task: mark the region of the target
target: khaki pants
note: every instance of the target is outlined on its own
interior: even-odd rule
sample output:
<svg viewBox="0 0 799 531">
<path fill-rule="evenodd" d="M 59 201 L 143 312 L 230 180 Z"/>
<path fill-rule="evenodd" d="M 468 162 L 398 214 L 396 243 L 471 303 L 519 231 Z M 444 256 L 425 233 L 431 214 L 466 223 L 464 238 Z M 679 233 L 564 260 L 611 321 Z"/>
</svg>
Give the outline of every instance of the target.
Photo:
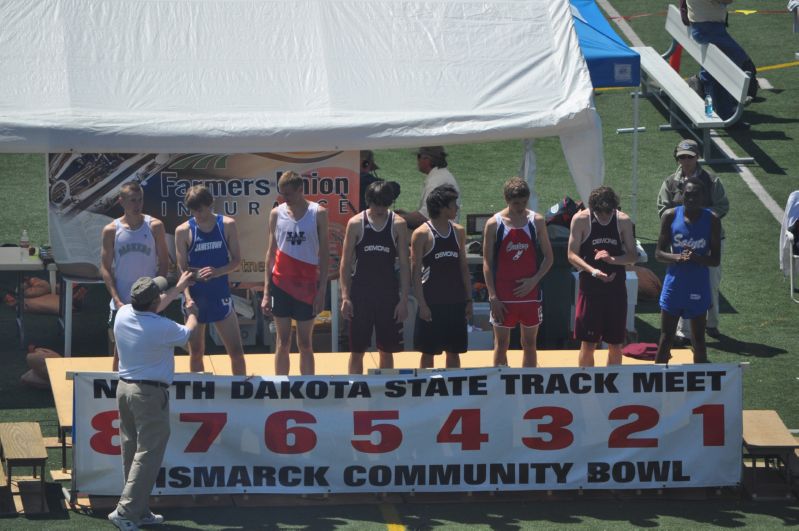
<svg viewBox="0 0 799 531">
<path fill-rule="evenodd" d="M 168 390 L 156 385 L 127 383 L 120 380 L 117 389 L 117 398 L 120 421 L 120 437 L 124 467 L 125 483 L 117 508 L 120 515 L 136 523 L 150 512 L 149 505 L 149 497 L 155 483 L 162 461 L 170 434 L 169 415 L 169 397 Z"/>
</svg>

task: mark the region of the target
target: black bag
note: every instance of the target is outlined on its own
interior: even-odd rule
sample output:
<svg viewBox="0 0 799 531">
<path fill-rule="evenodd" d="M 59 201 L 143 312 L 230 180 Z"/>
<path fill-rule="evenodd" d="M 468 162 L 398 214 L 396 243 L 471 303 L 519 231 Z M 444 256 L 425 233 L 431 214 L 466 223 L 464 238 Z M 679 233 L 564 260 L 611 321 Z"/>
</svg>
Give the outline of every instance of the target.
<svg viewBox="0 0 799 531">
<path fill-rule="evenodd" d="M 579 211 L 585 208 L 582 202 L 575 202 L 572 198 L 565 196 L 563 200 L 551 207 L 548 211 L 545 217 L 546 223 L 548 225 L 552 224 L 559 225 L 569 228 L 573 216 Z"/>
</svg>

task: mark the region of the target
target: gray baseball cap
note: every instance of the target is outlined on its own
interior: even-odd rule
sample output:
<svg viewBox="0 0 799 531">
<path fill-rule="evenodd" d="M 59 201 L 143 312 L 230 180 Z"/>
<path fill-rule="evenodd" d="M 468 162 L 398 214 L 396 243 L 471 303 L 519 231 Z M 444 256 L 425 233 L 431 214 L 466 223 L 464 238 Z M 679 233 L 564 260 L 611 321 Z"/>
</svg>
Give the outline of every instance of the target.
<svg viewBox="0 0 799 531">
<path fill-rule="evenodd" d="M 678 157 L 681 156 L 686 155 L 694 157 L 698 157 L 701 153 L 700 148 L 698 144 L 695 140 L 689 139 L 682 139 L 678 144 L 675 149 L 674 157 Z"/>
<path fill-rule="evenodd" d="M 166 290 L 168 286 L 168 282 L 166 278 L 159 276 L 154 278 L 148 277 L 142 277 L 135 281 L 131 288 L 130 294 L 132 303 L 138 306 L 148 305 L 158 297 L 162 292 Z"/>
</svg>

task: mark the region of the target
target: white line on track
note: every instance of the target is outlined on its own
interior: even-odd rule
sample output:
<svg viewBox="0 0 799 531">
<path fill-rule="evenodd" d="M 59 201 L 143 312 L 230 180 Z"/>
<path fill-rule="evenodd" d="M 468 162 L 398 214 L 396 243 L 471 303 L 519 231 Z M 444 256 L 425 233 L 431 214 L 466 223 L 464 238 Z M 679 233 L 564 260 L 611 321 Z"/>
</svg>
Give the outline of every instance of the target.
<svg viewBox="0 0 799 531">
<path fill-rule="evenodd" d="M 778 223 L 782 223 L 783 211 L 772 197 L 768 193 L 750 170 L 746 166 L 740 165 L 735 166 L 742 179 L 761 202 L 764 206 L 773 216 Z M 613 21 L 632 44 L 634 46 L 643 46 L 645 45 L 627 22 L 610 3 L 609 0 L 597 0 L 597 3 Z M 728 158 L 738 158 L 727 143 L 722 139 L 715 135 L 715 131 L 711 129 L 711 135 L 714 135 L 714 139 L 717 146 Z"/>
</svg>

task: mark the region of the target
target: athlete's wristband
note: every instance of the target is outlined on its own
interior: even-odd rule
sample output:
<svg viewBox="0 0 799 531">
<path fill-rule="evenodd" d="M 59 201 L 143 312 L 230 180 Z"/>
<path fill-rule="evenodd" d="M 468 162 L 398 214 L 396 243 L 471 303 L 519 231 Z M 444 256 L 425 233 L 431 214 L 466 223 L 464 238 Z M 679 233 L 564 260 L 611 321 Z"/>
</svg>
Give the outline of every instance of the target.
<svg viewBox="0 0 799 531">
<path fill-rule="evenodd" d="M 595 278 L 598 276 L 599 270 L 596 270 L 596 269 L 591 272 L 591 276 Z"/>
</svg>

